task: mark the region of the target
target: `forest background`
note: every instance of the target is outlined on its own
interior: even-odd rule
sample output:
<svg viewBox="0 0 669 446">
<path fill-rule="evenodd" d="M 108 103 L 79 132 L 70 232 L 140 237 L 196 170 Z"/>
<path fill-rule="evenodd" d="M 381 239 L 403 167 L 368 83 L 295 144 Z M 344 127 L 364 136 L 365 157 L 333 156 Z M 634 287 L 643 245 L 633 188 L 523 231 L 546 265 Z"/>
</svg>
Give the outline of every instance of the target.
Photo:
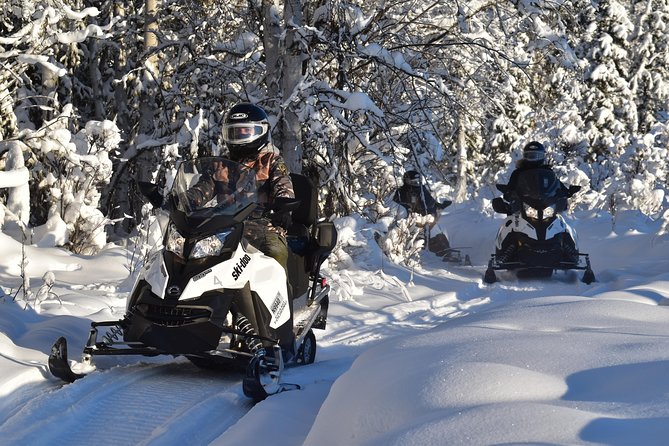
<svg viewBox="0 0 669 446">
<path fill-rule="evenodd" d="M 3 231 L 20 234 L 28 243 L 66 247 L 79 254 L 95 254 L 105 243 L 136 234 L 149 210 L 136 190 L 135 180 L 153 181 L 168 188 L 178 160 L 211 154 L 225 154 L 219 134 L 225 111 L 240 100 L 263 106 L 272 117 L 273 137 L 293 171 L 308 174 L 321 185 L 320 206 L 325 218 L 357 214 L 373 222 L 387 211 L 382 202 L 398 185 L 405 169 L 417 168 L 435 195 L 486 207 L 528 140 L 545 142 L 551 162 L 564 182 L 583 186 L 571 206 L 612 212 L 633 209 L 666 221 L 669 122 L 669 0 L 475 1 L 404 0 L 352 2 L 333 0 L 163 1 L 0 0 L 0 176 L 0 224 Z"/>
</svg>

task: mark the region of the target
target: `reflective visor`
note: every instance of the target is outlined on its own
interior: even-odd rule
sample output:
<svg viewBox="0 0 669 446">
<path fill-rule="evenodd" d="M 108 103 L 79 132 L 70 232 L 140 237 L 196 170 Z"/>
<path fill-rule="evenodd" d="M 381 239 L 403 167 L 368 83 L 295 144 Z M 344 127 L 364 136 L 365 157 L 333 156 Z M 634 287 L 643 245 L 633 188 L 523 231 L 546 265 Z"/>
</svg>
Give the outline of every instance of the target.
<svg viewBox="0 0 669 446">
<path fill-rule="evenodd" d="M 531 161 L 539 161 L 544 160 L 545 156 L 544 152 L 540 150 L 526 150 L 523 155 L 526 160 Z"/>
<path fill-rule="evenodd" d="M 222 135 L 225 142 L 236 144 L 241 144 L 253 142 L 263 136 L 268 131 L 268 124 L 264 123 L 240 123 L 236 124 L 228 124 L 223 127 Z"/>
</svg>

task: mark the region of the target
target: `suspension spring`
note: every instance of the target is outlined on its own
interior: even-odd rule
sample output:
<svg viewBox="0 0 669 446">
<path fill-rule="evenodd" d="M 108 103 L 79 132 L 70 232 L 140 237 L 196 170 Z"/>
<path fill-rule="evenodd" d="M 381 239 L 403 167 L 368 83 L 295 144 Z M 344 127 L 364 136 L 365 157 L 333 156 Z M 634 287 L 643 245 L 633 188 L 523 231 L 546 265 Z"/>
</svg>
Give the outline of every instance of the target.
<svg viewBox="0 0 669 446">
<path fill-rule="evenodd" d="M 104 335 L 102 340 L 105 344 L 110 345 L 114 344 L 123 334 L 123 329 L 117 325 L 110 327 Z"/>
<path fill-rule="evenodd" d="M 251 353 L 255 353 L 258 349 L 262 348 L 262 344 L 260 340 L 252 336 L 258 336 L 249 320 L 243 315 L 239 314 L 236 318 L 235 326 L 237 330 L 249 336 L 245 339 Z"/>
</svg>

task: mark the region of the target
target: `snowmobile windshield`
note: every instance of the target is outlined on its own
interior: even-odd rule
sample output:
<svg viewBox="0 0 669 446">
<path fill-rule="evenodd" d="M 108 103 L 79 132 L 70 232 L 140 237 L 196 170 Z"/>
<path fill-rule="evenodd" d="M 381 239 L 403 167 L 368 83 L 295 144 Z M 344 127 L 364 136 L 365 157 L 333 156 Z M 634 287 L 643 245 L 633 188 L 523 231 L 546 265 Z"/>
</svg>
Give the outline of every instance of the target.
<svg viewBox="0 0 669 446">
<path fill-rule="evenodd" d="M 258 201 L 257 190 L 254 171 L 243 165 L 221 157 L 207 157 L 184 161 L 179 165 L 171 192 L 174 198 L 176 209 L 186 214 L 187 217 L 200 217 L 231 216 L 250 205 Z"/>
<path fill-rule="evenodd" d="M 519 176 L 516 190 L 521 200 L 538 209 L 542 209 L 549 206 L 555 202 L 558 197 L 558 192 L 560 189 L 560 183 L 553 170 L 542 168 L 537 168 L 524 171 Z"/>
</svg>

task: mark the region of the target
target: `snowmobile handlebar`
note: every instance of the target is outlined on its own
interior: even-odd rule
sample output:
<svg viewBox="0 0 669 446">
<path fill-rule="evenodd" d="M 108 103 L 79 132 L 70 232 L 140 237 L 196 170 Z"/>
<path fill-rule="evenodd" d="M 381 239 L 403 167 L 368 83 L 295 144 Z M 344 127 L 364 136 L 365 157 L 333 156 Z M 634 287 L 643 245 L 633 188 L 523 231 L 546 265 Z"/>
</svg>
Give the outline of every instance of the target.
<svg viewBox="0 0 669 446">
<path fill-rule="evenodd" d="M 149 182 L 139 181 L 136 183 L 140 193 L 145 197 L 154 208 L 160 208 L 164 203 L 164 198 L 160 192 L 158 185 Z"/>
</svg>

